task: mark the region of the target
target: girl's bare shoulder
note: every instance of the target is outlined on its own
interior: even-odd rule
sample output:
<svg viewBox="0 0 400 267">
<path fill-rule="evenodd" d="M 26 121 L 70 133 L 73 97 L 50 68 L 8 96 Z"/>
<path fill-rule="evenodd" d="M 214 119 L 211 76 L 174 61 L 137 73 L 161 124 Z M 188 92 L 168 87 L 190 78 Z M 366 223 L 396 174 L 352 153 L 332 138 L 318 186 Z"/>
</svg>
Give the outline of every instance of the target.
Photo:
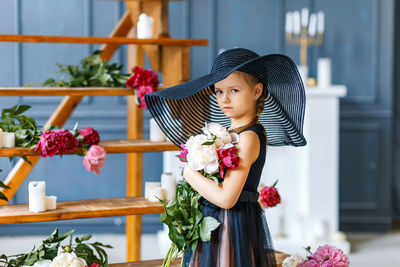
<svg viewBox="0 0 400 267">
<path fill-rule="evenodd" d="M 260 145 L 260 141 L 257 133 L 253 131 L 249 130 L 243 132 L 239 134 L 239 141 L 237 145 L 239 151 L 239 155 L 241 158 L 245 157 L 251 160 L 253 163 L 258 156 L 258 153 L 253 153 L 256 151 L 258 152 L 259 150 Z"/>
</svg>

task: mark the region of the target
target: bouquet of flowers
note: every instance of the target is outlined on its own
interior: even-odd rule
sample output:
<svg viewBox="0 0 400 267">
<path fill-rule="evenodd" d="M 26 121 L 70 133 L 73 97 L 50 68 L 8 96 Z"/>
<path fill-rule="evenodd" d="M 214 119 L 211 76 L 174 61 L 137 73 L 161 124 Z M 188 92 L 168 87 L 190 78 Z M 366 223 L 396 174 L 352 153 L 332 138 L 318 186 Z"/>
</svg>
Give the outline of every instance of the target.
<svg viewBox="0 0 400 267">
<path fill-rule="evenodd" d="M 40 267 L 56 267 L 60 266 L 73 267 L 104 267 L 108 266 L 108 256 L 104 249 L 107 248 L 112 248 L 112 246 L 103 244 L 99 242 L 87 243 L 87 242 L 92 236 L 89 234 L 80 238 L 79 237 L 75 238 L 73 243 L 72 234 L 74 230 L 68 232 L 60 235 L 57 227 L 47 239 L 43 240 L 41 245 L 37 249 L 33 249 L 29 253 L 7 256 L 4 254 L 0 255 L 0 266 L 11 267 L 25 267 L 29 266 Z M 71 238 L 68 244 L 61 244 L 62 241 L 69 237 Z"/>
<path fill-rule="evenodd" d="M 281 202 L 281 198 L 276 188 L 276 185 L 278 181 L 277 179 L 274 184 L 271 186 L 267 186 L 263 187 L 260 191 L 260 201 L 263 207 L 273 207 L 280 203 Z"/>
<path fill-rule="evenodd" d="M 126 82 L 126 86 L 135 90 L 135 96 L 136 104 L 141 108 L 148 109 L 144 99 L 145 94 L 150 93 L 156 91 L 159 84 L 158 75 L 151 70 L 146 70 L 140 67 L 136 66 L 133 70 L 133 74 Z"/>
<path fill-rule="evenodd" d="M 343 251 L 333 246 L 327 245 L 319 246 L 313 254 L 310 247 L 307 247 L 306 250 L 310 255 L 305 259 L 297 255 L 291 256 L 286 258 L 282 263 L 282 267 L 349 267 L 350 262 L 347 256 Z"/>
<path fill-rule="evenodd" d="M 162 266 L 169 266 L 180 253 L 182 253 L 182 260 L 186 250 L 191 245 L 193 251 L 196 249 L 199 239 L 204 242 L 210 240 L 212 231 L 216 229 L 220 224 L 216 219 L 210 216 L 204 218 L 199 201 L 201 195 L 196 191 L 185 181 L 177 184 L 177 189 L 175 197 L 168 203 L 160 200 L 164 206 L 165 212 L 161 214 L 160 221 L 168 225 L 169 231 L 169 238 L 173 242 L 165 258 Z M 182 161 L 188 163 L 190 167 L 198 171 L 203 175 L 213 180 L 217 183 L 223 183 L 223 179 L 227 169 L 236 169 L 239 165 L 239 159 L 235 145 L 239 140 L 239 136 L 235 133 L 229 133 L 225 127 L 215 123 L 208 123 L 202 129 L 202 134 L 190 137 L 186 143 L 181 145 L 182 150 L 178 157 Z"/>
</svg>

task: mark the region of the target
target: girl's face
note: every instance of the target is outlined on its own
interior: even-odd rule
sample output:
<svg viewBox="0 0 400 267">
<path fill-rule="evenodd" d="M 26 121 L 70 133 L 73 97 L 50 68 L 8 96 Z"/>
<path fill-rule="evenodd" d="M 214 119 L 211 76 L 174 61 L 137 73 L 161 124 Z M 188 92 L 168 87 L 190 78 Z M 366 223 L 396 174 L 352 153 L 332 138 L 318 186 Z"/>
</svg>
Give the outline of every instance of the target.
<svg viewBox="0 0 400 267">
<path fill-rule="evenodd" d="M 250 85 L 245 79 L 244 75 L 234 72 L 226 78 L 214 84 L 214 88 L 217 100 L 220 108 L 224 113 L 227 117 L 231 118 L 238 119 L 249 116 L 254 117 L 256 114 L 256 109 L 255 107 L 257 99 L 261 96 L 262 90 L 262 84 L 258 83 L 254 85 Z"/>
</svg>

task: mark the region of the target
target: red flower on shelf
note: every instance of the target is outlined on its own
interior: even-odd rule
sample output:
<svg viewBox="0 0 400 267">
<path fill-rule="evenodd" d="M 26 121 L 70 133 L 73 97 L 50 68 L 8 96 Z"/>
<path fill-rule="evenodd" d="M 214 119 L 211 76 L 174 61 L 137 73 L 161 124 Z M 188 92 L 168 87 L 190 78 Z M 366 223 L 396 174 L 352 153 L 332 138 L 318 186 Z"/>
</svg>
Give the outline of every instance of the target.
<svg viewBox="0 0 400 267">
<path fill-rule="evenodd" d="M 159 84 L 158 75 L 154 71 L 150 70 L 146 70 L 141 67 L 137 66 L 133 68 L 133 75 L 126 81 L 126 86 L 135 90 L 136 99 L 138 104 L 140 108 L 148 108 L 145 102 L 144 97 L 147 93 L 150 93 L 156 91 Z"/>
<path fill-rule="evenodd" d="M 276 186 L 278 180 L 271 186 L 267 186 L 263 187 L 260 191 L 260 200 L 263 206 L 269 207 L 273 207 L 280 203 L 281 202 L 281 198 L 275 186 Z"/>
<path fill-rule="evenodd" d="M 96 145 L 99 143 L 100 139 L 99 135 L 97 131 L 91 127 L 87 127 L 80 130 L 79 131 L 79 136 L 82 136 L 83 138 L 81 142 L 82 143 L 92 145 Z"/>
<path fill-rule="evenodd" d="M 65 129 L 59 129 L 55 130 L 44 131 L 41 135 L 39 142 L 34 150 L 36 151 L 40 149 L 42 158 L 47 156 L 51 157 L 57 154 L 71 153 L 79 143 L 75 136 L 69 131 Z"/>
</svg>

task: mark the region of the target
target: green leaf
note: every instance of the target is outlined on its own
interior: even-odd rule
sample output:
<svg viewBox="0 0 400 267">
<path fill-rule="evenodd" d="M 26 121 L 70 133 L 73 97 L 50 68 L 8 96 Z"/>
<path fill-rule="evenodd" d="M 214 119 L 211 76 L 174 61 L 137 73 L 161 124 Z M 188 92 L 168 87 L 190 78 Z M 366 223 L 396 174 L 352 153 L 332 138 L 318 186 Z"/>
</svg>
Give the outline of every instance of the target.
<svg viewBox="0 0 400 267">
<path fill-rule="evenodd" d="M 211 232 L 217 228 L 220 224 L 216 219 L 210 216 L 206 216 L 208 217 L 204 217 L 203 220 L 200 225 L 199 229 L 200 233 L 200 237 L 203 242 L 210 241 L 211 237 Z"/>
<path fill-rule="evenodd" d="M 1 192 L 0 193 L 0 199 L 1 199 L 8 202 L 9 201 L 7 197 Z"/>
<path fill-rule="evenodd" d="M 2 182 L 1 180 L 0 182 L 0 187 L 3 188 L 10 189 L 10 187 L 9 187 Z"/>
</svg>

